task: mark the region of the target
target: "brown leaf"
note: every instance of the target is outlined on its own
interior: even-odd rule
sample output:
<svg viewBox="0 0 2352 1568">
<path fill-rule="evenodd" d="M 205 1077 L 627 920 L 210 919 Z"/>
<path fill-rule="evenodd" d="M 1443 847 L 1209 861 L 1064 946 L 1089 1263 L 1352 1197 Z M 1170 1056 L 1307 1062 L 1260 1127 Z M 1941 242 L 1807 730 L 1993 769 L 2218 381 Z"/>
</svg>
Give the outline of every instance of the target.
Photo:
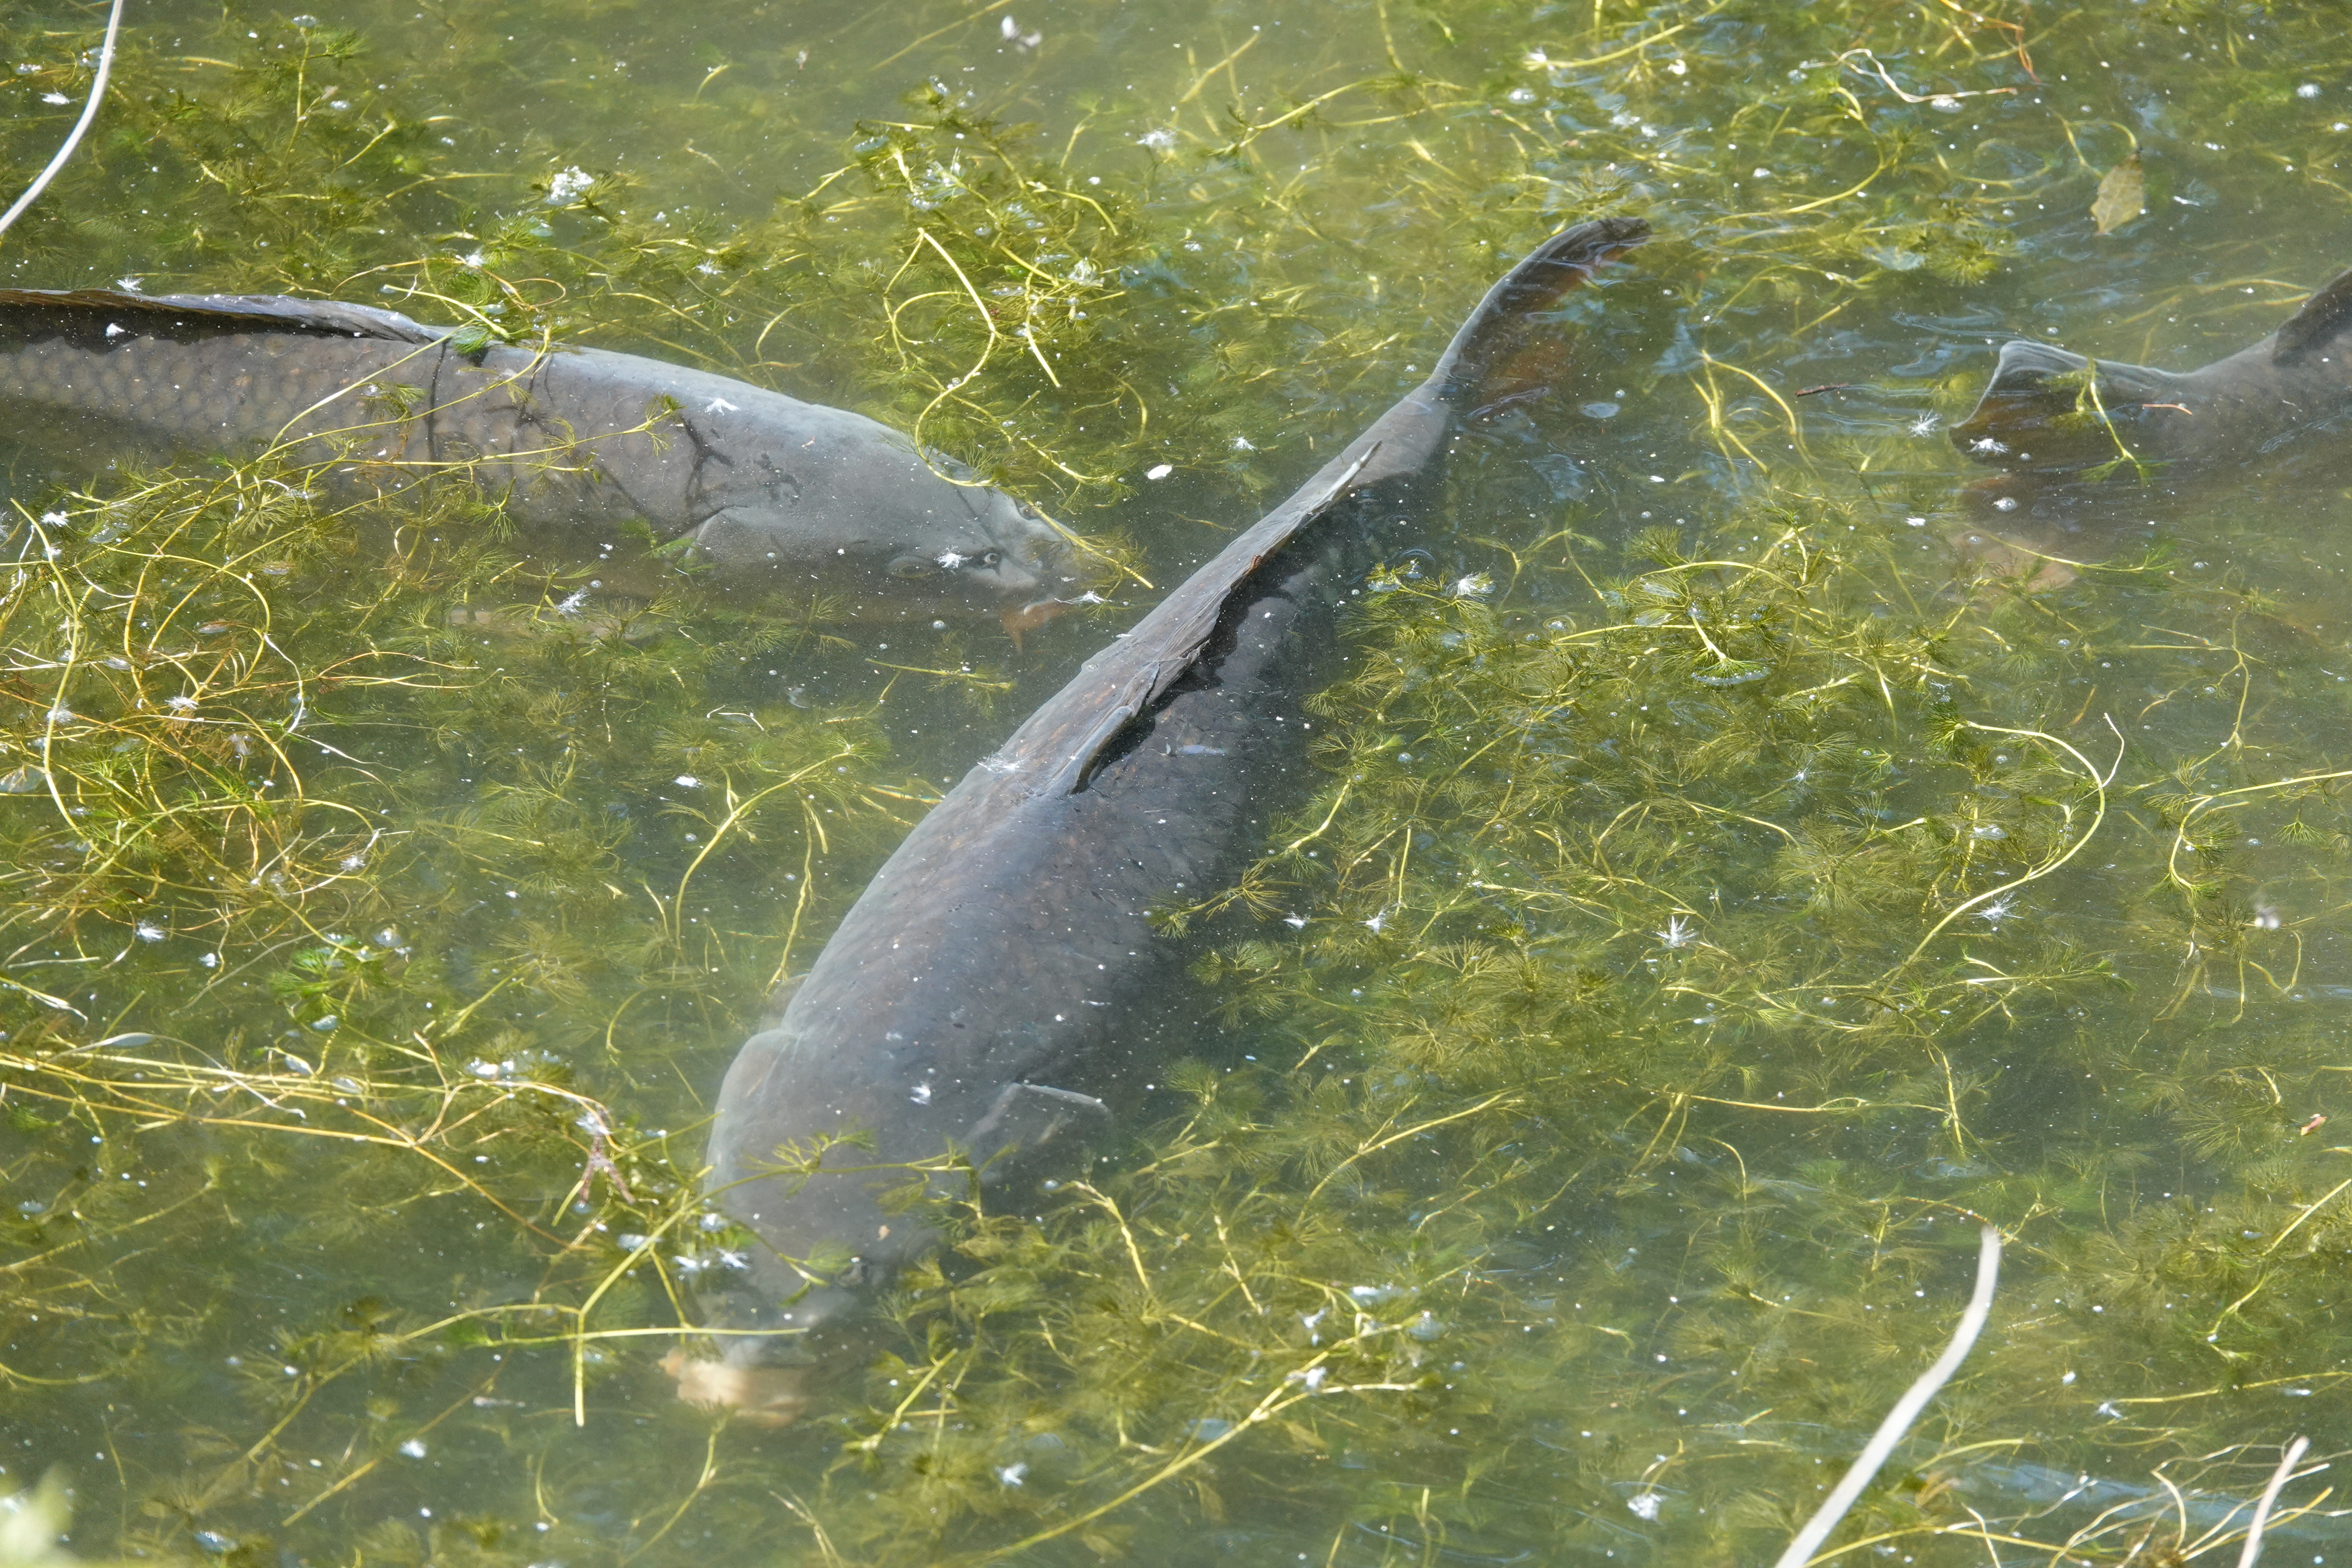
<svg viewBox="0 0 2352 1568">
<path fill-rule="evenodd" d="M 2104 176 L 2090 211 L 2099 235 L 2110 234 L 2141 216 L 2145 210 L 2145 179 L 2140 158 L 2137 151 Z"/>
</svg>

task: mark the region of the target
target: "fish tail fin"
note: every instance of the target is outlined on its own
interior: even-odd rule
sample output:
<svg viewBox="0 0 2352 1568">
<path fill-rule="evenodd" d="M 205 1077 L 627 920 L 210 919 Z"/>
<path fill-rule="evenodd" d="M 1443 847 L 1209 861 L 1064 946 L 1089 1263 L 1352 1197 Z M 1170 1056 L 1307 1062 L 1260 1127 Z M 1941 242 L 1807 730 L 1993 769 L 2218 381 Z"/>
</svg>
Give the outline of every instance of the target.
<svg viewBox="0 0 2352 1568">
<path fill-rule="evenodd" d="M 2071 468 L 2118 455 L 2112 426 L 2134 425 L 2145 406 L 2178 402 L 2178 376 L 2149 367 L 2089 359 L 2046 343 L 2019 339 L 2002 346 L 1994 374 L 1969 416 L 1949 432 L 1956 446 L 1969 457 L 2011 468 Z"/>
<path fill-rule="evenodd" d="M 1538 394 L 1557 382 L 1569 351 L 1568 340 L 1538 318 L 1603 265 L 1645 242 L 1652 232 L 1645 220 L 1616 216 L 1571 226 L 1545 242 L 1493 286 L 1454 338 L 1431 376 L 1445 401 L 1473 415 Z"/>
</svg>

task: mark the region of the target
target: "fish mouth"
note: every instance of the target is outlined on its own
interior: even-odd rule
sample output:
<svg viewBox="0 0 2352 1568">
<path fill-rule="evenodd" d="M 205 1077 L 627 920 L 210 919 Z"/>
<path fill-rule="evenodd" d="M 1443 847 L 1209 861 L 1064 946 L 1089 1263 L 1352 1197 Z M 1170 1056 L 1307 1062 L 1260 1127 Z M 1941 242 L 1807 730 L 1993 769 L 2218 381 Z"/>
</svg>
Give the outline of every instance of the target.
<svg viewBox="0 0 2352 1568">
<path fill-rule="evenodd" d="M 1018 652 L 1024 633 L 1039 628 L 1077 605 L 1078 601 L 1049 597 L 1005 609 L 1000 613 L 1000 620 Z"/>
<path fill-rule="evenodd" d="M 677 1382 L 677 1397 L 685 1404 L 705 1409 L 724 1410 L 746 1425 L 779 1428 L 795 1423 L 812 1404 L 808 1368 L 771 1366 L 741 1367 L 720 1361 L 697 1359 L 676 1348 L 659 1364 Z"/>
</svg>

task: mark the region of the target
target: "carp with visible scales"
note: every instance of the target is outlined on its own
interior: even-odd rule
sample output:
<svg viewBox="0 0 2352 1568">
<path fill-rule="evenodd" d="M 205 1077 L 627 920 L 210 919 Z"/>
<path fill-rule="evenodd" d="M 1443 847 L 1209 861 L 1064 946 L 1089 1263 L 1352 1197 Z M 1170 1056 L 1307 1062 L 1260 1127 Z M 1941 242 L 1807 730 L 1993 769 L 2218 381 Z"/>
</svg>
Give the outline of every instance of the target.
<svg viewBox="0 0 2352 1568">
<path fill-rule="evenodd" d="M 771 1027 L 745 1042 L 721 1086 L 710 1150 L 710 1192 L 761 1244 L 730 1289 L 708 1289 L 721 1359 L 670 1358 L 683 1397 L 784 1422 L 806 1404 L 808 1371 L 855 1350 L 861 1306 L 939 1239 L 919 1215 L 884 1206 L 911 1164 L 960 1150 L 993 1186 L 1053 1170 L 1197 1043 L 1189 1019 L 1158 1005 L 1187 951 L 1151 923 L 1154 905 L 1227 886 L 1262 849 L 1273 816 L 1307 785 L 1306 698 L 1336 670 L 1340 605 L 1382 552 L 1412 544 L 1465 422 L 1549 386 L 1562 336 L 1544 313 L 1602 264 L 1647 238 L 1640 220 L 1611 217 L 1574 226 L 1542 245 L 1488 291 L 1423 383 L 1082 669 L 920 821 L 858 899 Z M 831 1163 L 898 1169 L 808 1175 L 777 1169 L 777 1152 L 862 1132 L 873 1147 L 837 1149 Z M 854 1256 L 847 1268 L 819 1274 L 811 1259 L 838 1248 Z"/>
</svg>

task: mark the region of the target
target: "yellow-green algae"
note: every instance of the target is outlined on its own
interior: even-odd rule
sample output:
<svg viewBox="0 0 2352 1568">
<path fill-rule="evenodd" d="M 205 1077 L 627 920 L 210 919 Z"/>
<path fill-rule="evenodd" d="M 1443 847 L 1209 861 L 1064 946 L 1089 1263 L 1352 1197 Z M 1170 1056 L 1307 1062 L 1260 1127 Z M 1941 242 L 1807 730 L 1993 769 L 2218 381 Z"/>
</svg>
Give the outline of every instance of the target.
<svg viewBox="0 0 2352 1568">
<path fill-rule="evenodd" d="M 2345 855 L 2343 496 L 2112 491 L 2105 526 L 2004 553 L 1964 510 L 1942 437 L 2007 331 L 2177 364 L 2242 345 L 2340 266 L 2310 218 L 2340 211 L 2348 51 L 2326 6 L 2108 4 L 2059 16 L 1917 5 L 1373 5 L 1358 10 L 748 12 L 728 30 L 611 5 L 167 14 L 134 30 L 94 144 L 0 253 L 11 283 L 320 292 L 500 333 L 634 346 L 866 408 L 979 465 L 1097 544 L 1108 607 L 1021 654 L 964 632 L 907 640 L 675 593 L 620 627 L 565 614 L 584 564 L 516 559 L 497 514 L 459 480 L 379 506 L 276 459 L 68 476 L 13 452 L 0 691 L 5 1251 L 0 1254 L 0 1487 L 70 1472 L 82 1553 L 331 1562 L 935 1561 L 1743 1562 L 1771 1553 L 1950 1327 L 1981 1214 L 2013 1238 L 1988 1340 L 1838 1541 L 1924 1563 L 2218 1557 L 2288 1436 L 2341 1425 L 2352 1189 L 2340 1128 Z M 709 1095 L 728 1054 L 911 818 L 1081 656 L 1391 398 L 1498 267 L 1555 225 L 1636 210 L 1666 237 L 1569 314 L 1579 365 L 1550 406 L 1507 414 L 1470 439 L 1444 515 L 1365 594 L 1349 678 L 1318 699 L 1318 780 L 1240 887 L 1165 916 L 1200 944 L 1202 1037 L 1129 1142 L 1018 1209 L 959 1208 L 954 1253 L 889 1301 L 894 1347 L 803 1427 L 762 1435 L 677 1406 L 655 1367 L 728 1247 L 693 1186 Z M 98 18 L 63 6 L 8 19 L 7 177 L 29 175 L 73 115 Z M 2139 150 L 2155 213 L 2095 244 L 2086 211 L 2103 172 Z M 2337 1552 L 2325 1475 L 2293 1487 L 2278 1553 Z"/>
</svg>

